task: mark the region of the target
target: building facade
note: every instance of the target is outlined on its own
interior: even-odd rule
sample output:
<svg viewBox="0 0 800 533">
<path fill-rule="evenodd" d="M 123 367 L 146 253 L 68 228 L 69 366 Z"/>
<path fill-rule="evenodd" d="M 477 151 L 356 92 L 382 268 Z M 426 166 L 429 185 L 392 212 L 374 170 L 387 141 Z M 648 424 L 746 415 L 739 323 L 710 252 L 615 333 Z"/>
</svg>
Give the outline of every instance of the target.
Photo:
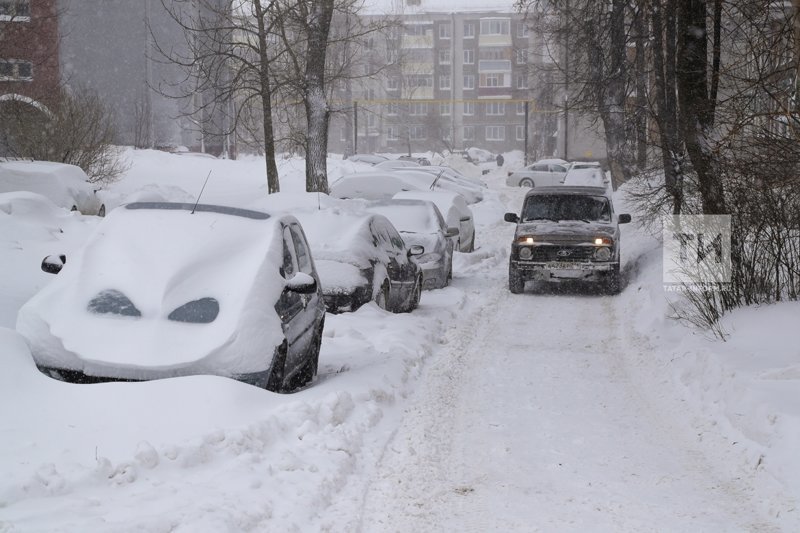
<svg viewBox="0 0 800 533">
<path fill-rule="evenodd" d="M 452 13 L 416 11 L 398 16 L 399 22 L 380 37 L 373 37 L 366 47 L 373 69 L 383 63 L 379 74 L 350 89 L 353 115 L 334 117 L 330 138 L 330 152 L 419 152 L 432 150 L 459 149 L 475 146 L 497 153 L 517 149 L 525 151 L 526 132 L 529 147 L 552 134 L 543 135 L 538 127 L 543 109 L 537 108 L 532 82 L 536 74 L 536 62 L 531 51 L 534 42 L 523 16 L 507 12 L 492 11 Z"/>
<path fill-rule="evenodd" d="M 0 102 L 9 102 L 13 101 L 30 105 L 37 109 L 44 108 L 47 97 L 58 91 L 60 73 L 59 73 L 58 50 L 59 44 L 58 21 L 55 0 L 0 0 Z"/>
</svg>

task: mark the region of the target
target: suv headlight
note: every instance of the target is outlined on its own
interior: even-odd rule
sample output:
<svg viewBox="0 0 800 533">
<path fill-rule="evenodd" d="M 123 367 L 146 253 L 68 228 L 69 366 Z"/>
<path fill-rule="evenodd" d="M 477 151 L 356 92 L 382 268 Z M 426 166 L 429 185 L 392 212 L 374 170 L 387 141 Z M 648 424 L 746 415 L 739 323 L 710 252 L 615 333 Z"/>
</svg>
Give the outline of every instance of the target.
<svg viewBox="0 0 800 533">
<path fill-rule="evenodd" d="M 521 247 L 519 250 L 518 254 L 520 259 L 527 260 L 531 259 L 532 255 L 533 255 L 532 250 L 532 248 L 528 247 Z"/>
<path fill-rule="evenodd" d="M 603 261 L 608 261 L 611 257 L 611 249 L 608 247 L 600 247 L 595 250 L 594 256 L 596 260 Z"/>
</svg>

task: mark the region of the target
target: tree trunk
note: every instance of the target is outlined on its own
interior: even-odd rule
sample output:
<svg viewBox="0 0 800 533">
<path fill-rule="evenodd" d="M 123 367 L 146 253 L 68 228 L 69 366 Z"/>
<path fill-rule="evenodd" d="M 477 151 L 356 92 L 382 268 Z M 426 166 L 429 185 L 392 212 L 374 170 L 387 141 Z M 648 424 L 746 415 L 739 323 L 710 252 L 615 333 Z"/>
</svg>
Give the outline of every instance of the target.
<svg viewBox="0 0 800 533">
<path fill-rule="evenodd" d="M 635 7 L 635 47 L 636 51 L 635 68 L 636 100 L 636 137 L 637 141 L 636 160 L 637 169 L 641 171 L 645 169 L 647 165 L 648 127 L 647 118 L 647 81 L 645 47 L 647 37 L 645 24 L 646 18 L 645 6 Z"/>
<path fill-rule="evenodd" d="M 275 156 L 275 143 L 272 116 L 272 93 L 269 66 L 269 59 L 267 51 L 267 33 L 265 25 L 266 14 L 260 1 L 254 1 L 253 5 L 257 20 L 260 62 L 259 70 L 260 94 L 263 111 L 262 123 L 264 138 L 265 158 L 268 189 L 269 194 L 280 192 L 280 186 Z"/>
<path fill-rule="evenodd" d="M 325 69 L 328 40 L 334 7 L 334 0 L 312 1 L 308 19 L 308 54 L 305 75 L 305 104 L 307 124 L 306 149 L 306 191 L 328 193 L 327 168 L 327 151 L 330 111 L 325 92 Z"/>
<path fill-rule="evenodd" d="M 600 112 L 605 131 L 607 149 L 612 178 L 612 183 L 615 188 L 628 179 L 630 172 L 628 167 L 630 158 L 627 152 L 625 110 L 627 96 L 626 91 L 626 75 L 627 49 L 625 23 L 625 8 L 626 2 L 622 0 L 612 0 L 612 8 L 610 20 L 610 32 L 611 36 L 610 47 L 608 54 L 608 69 L 601 81 L 605 86 L 600 104 Z"/>
<path fill-rule="evenodd" d="M 708 34 L 706 22 L 707 5 L 705 0 L 685 0 L 678 5 L 678 49 L 676 74 L 681 117 L 681 129 L 686 147 L 698 179 L 698 185 L 702 201 L 704 214 L 726 214 L 723 184 L 717 169 L 713 152 L 711 135 L 713 126 L 714 106 L 710 99 L 708 84 Z"/>
</svg>

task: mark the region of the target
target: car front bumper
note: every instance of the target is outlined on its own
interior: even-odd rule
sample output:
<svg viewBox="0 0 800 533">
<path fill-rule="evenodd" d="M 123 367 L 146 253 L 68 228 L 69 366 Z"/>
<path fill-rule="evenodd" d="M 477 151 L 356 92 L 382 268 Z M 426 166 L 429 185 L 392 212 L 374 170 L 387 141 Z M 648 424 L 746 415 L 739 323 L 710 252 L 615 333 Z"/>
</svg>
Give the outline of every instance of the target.
<svg viewBox="0 0 800 533">
<path fill-rule="evenodd" d="M 522 278 L 529 280 L 551 281 L 564 280 L 594 280 L 604 278 L 618 268 L 618 262 L 537 262 L 518 260 L 512 260 L 511 264 Z"/>
</svg>

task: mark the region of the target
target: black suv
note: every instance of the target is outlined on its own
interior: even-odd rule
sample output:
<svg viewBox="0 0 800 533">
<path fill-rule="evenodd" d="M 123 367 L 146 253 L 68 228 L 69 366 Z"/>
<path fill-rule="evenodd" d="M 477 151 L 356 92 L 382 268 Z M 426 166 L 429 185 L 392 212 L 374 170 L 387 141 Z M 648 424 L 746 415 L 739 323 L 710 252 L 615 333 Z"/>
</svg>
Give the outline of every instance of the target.
<svg viewBox="0 0 800 533">
<path fill-rule="evenodd" d="M 526 194 L 520 215 L 506 212 L 505 220 L 517 224 L 509 262 L 509 290 L 513 293 L 522 293 L 527 280 L 546 281 L 579 280 L 605 283 L 611 292 L 619 291 L 620 281 L 620 234 L 618 224 L 628 223 L 632 218 L 627 214 L 616 215 L 609 192 L 601 187 L 569 186 L 536 187 Z"/>
</svg>

